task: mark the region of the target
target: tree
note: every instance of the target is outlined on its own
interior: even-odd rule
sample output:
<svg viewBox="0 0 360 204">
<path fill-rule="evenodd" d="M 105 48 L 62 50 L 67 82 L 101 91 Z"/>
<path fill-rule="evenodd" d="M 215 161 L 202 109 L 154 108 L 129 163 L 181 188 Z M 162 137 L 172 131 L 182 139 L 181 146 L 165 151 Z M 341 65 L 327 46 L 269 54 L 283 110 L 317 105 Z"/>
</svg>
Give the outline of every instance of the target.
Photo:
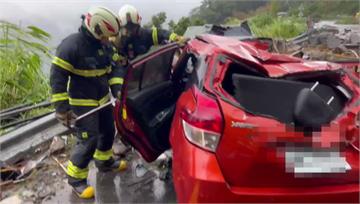
<svg viewBox="0 0 360 204">
<path fill-rule="evenodd" d="M 205 24 L 205 21 L 199 18 L 191 18 L 191 25 L 196 26 L 201 26 Z"/>
<path fill-rule="evenodd" d="M 225 20 L 230 17 L 233 17 L 234 13 L 248 13 L 249 11 L 253 11 L 267 4 L 268 0 L 253 1 L 247 0 L 246 1 L 230 0 L 225 1 L 221 0 L 203 0 L 199 7 L 193 9 L 190 13 L 190 18 L 198 18 L 202 20 L 207 23 L 218 24 L 224 23 Z"/>
<path fill-rule="evenodd" d="M 161 12 L 156 15 L 152 17 L 152 22 L 155 27 L 160 28 L 161 28 L 162 24 L 166 21 L 167 17 L 165 12 Z"/>
<path fill-rule="evenodd" d="M 162 24 L 166 21 L 167 17 L 165 12 L 160 12 L 157 14 L 152 16 L 151 20 L 152 21 L 144 25 L 144 27 L 151 28 L 153 26 L 154 26 L 158 28 L 162 28 Z"/>
<path fill-rule="evenodd" d="M 321 18 L 333 18 L 337 16 L 337 15 L 341 15 L 354 16 L 359 10 L 359 1 L 357 0 L 347 0 L 327 1 L 305 0 L 298 0 L 296 1 L 288 1 L 288 7 L 287 7 L 290 12 L 291 15 L 297 15 L 299 12 L 299 8 L 303 6 L 303 10 L 304 16 L 311 16 Z"/>
<path fill-rule="evenodd" d="M 177 24 L 176 24 L 174 20 L 170 20 L 168 24 L 169 28 L 169 30 L 174 31 Z"/>
<path fill-rule="evenodd" d="M 192 19 L 189 17 L 181 17 L 177 23 L 175 23 L 172 19 L 168 24 L 171 31 L 176 33 L 180 35 L 183 35 L 188 27 L 191 26 L 200 26 L 205 24 L 206 23 L 202 20 L 198 18 L 194 18 Z"/>
<path fill-rule="evenodd" d="M 185 32 L 188 26 L 189 27 L 191 24 L 191 22 L 189 17 L 182 17 L 178 22 L 175 27 L 173 31 L 178 34 L 181 35 L 183 35 Z"/>
</svg>

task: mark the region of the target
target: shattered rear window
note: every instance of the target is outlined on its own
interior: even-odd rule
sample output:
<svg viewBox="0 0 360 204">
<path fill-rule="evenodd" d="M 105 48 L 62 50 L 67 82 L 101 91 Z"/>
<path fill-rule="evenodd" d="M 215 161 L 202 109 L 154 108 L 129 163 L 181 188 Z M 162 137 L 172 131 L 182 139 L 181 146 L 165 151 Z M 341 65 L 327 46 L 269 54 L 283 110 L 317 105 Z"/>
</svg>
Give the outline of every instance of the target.
<svg viewBox="0 0 360 204">
<path fill-rule="evenodd" d="M 259 74 L 234 63 L 229 67 L 222 83 L 224 90 L 233 96 L 244 110 L 250 113 L 257 115 L 274 118 L 284 123 L 291 124 L 295 124 L 301 126 L 318 126 L 329 122 L 341 113 L 346 103 L 353 95 L 342 85 L 334 80 L 336 73 L 317 73 L 316 77 L 306 76 L 298 77 L 295 75 L 288 78 L 270 78 Z"/>
</svg>

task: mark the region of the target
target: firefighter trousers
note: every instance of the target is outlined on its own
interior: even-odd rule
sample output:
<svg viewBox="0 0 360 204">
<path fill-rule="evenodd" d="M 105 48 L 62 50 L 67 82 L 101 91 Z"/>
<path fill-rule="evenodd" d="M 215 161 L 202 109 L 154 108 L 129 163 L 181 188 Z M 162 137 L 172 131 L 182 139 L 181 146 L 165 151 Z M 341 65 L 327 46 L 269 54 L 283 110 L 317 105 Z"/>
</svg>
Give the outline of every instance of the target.
<svg viewBox="0 0 360 204">
<path fill-rule="evenodd" d="M 104 161 L 104 162 L 112 160 L 112 146 L 113 144 L 115 131 L 113 115 L 113 110 L 112 106 L 109 106 L 89 116 L 84 118 L 76 123 L 75 128 L 76 143 L 73 147 L 70 158 L 67 168 L 67 174 L 69 178 L 68 182 L 71 184 L 77 182 L 86 180 L 88 175 L 88 165 L 92 158 L 99 161 Z M 79 116 L 91 110 L 96 107 L 76 106 L 72 106 L 71 108 L 76 115 Z"/>
</svg>

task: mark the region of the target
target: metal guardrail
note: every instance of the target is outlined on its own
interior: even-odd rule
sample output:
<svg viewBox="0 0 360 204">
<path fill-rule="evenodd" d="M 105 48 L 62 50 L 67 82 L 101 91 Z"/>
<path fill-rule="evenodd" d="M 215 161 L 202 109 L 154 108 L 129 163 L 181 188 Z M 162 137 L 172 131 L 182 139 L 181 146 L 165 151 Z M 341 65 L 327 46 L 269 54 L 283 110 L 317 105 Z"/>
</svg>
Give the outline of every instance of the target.
<svg viewBox="0 0 360 204">
<path fill-rule="evenodd" d="M 51 104 L 51 103 L 47 101 L 37 104 L 29 106 L 25 105 L 24 106 L 24 107 L 19 106 L 18 108 L 14 108 L 13 110 L 9 109 L 8 111 L 3 111 L 5 112 L 0 113 L 0 121 L 2 121 L 15 117 L 19 116 L 21 113 L 37 108 L 50 106 Z"/>
<path fill-rule="evenodd" d="M 22 108 L 27 107 L 31 105 L 30 103 L 26 103 L 24 104 L 16 105 L 16 106 L 9 108 L 1 110 L 0 111 L 0 115 L 7 112 Z"/>
<path fill-rule="evenodd" d="M 18 129 L 11 132 L 0 137 L 0 161 L 5 163 L 10 164 L 14 163 L 27 156 L 31 152 L 33 151 L 40 145 L 51 140 L 54 136 L 61 135 L 69 133 L 69 129 L 60 124 L 55 117 L 55 113 L 51 113 L 53 114 L 48 115 L 26 125 Z"/>
<path fill-rule="evenodd" d="M 50 112 L 39 115 L 33 116 L 35 117 L 27 118 L 10 122 L 0 126 L 0 130 L 4 130 L 4 133 L 0 133 L 2 134 L 0 136 L 7 133 L 11 131 L 11 129 L 16 129 L 28 123 L 43 117 L 50 114 L 54 112 L 55 111 Z M 10 128 L 10 131 L 7 130 L 9 130 Z"/>
</svg>

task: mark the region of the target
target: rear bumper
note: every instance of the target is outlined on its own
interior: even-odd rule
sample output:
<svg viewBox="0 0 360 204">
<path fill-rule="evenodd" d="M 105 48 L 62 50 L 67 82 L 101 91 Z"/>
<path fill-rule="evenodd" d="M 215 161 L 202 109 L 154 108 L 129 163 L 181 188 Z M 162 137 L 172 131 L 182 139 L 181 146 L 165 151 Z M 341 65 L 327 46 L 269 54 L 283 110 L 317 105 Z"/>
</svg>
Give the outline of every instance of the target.
<svg viewBox="0 0 360 204">
<path fill-rule="evenodd" d="M 359 202 L 359 197 L 360 189 L 359 184 L 337 185 L 319 187 L 303 188 L 258 188 L 230 187 L 225 181 L 217 161 L 215 154 L 201 149 L 188 142 L 183 134 L 181 126 L 175 118 L 170 135 L 170 139 L 173 150 L 173 180 L 177 196 L 178 202 L 182 203 L 185 202 L 299 202 Z"/>
<path fill-rule="evenodd" d="M 268 188 L 270 189 L 229 189 L 225 183 L 208 181 L 190 177 L 185 177 L 186 179 L 176 182 L 175 187 L 179 202 L 217 202 L 215 203 L 228 202 L 236 203 L 243 202 L 256 202 L 260 203 L 275 202 L 294 202 L 298 203 L 309 202 L 313 203 L 317 202 L 322 203 L 359 203 L 359 192 L 353 191 L 356 186 L 339 187 L 331 189 L 325 189 L 321 190 L 316 188 L 312 189 L 291 189 L 298 191 L 295 193 L 286 193 L 286 189 L 281 189 L 282 192 L 273 193 L 274 189 Z M 301 192 L 304 190 L 312 190 L 312 192 L 307 193 Z"/>
</svg>

